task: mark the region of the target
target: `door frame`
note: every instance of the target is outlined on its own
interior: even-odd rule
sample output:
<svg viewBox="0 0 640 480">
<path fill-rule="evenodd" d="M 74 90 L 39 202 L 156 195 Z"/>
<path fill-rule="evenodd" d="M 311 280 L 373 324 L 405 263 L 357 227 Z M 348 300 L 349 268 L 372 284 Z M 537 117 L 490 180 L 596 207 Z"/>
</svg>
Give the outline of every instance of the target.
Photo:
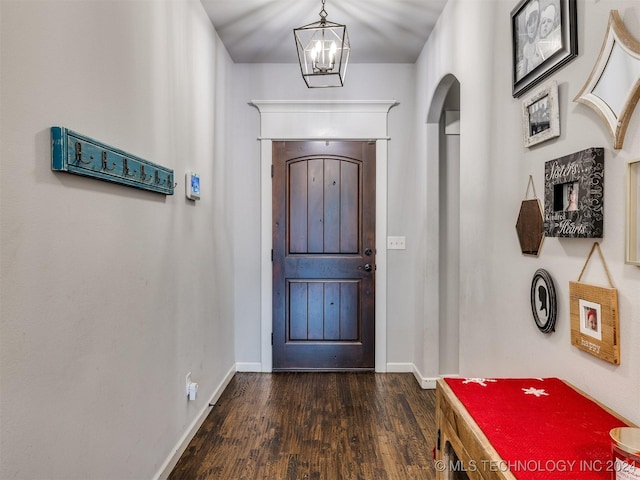
<svg viewBox="0 0 640 480">
<path fill-rule="evenodd" d="M 387 372 L 387 252 L 386 248 L 387 226 L 387 199 L 388 131 L 388 111 L 399 103 L 394 100 L 370 101 L 295 101 L 254 100 L 249 103 L 260 111 L 260 136 L 261 216 L 261 354 L 260 372 L 272 372 L 272 351 L 271 338 L 273 317 L 272 310 L 272 181 L 271 176 L 272 154 L 272 141 L 280 140 L 376 140 L 376 246 L 377 250 L 375 284 L 375 372 Z"/>
</svg>

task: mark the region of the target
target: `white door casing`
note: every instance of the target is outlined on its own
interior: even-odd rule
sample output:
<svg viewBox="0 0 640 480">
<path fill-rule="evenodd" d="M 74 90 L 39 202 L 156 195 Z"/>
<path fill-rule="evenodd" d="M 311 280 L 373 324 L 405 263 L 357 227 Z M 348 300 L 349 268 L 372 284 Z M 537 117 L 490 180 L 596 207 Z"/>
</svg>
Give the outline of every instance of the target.
<svg viewBox="0 0 640 480">
<path fill-rule="evenodd" d="M 272 154 L 272 140 L 372 140 L 376 142 L 376 239 L 377 253 L 376 262 L 375 307 L 376 313 L 375 372 L 387 372 L 386 350 L 387 340 L 387 255 L 386 247 L 387 223 L 388 111 L 398 103 L 394 100 L 370 101 L 340 101 L 254 100 L 249 103 L 260 111 L 261 173 L 261 372 L 272 372 L 271 336 L 272 328 L 272 265 L 271 260 L 272 238 L 272 184 L 271 176 Z"/>
</svg>

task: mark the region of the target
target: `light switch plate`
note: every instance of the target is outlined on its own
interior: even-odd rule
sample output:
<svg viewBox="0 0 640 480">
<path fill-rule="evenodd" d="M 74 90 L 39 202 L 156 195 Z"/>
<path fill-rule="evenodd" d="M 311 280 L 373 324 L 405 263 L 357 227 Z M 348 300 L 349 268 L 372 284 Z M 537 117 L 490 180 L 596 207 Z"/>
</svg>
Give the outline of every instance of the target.
<svg viewBox="0 0 640 480">
<path fill-rule="evenodd" d="M 406 249 L 406 237 L 402 236 L 389 236 L 387 240 L 387 249 L 390 250 L 396 249 L 398 250 L 402 250 Z"/>
</svg>

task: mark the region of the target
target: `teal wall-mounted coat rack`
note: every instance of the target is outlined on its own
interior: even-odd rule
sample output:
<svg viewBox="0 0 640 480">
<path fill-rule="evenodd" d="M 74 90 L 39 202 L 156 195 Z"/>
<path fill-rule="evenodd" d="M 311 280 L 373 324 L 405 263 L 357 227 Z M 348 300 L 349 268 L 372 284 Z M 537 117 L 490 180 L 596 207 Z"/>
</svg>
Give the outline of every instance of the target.
<svg viewBox="0 0 640 480">
<path fill-rule="evenodd" d="M 52 150 L 52 170 L 66 172 L 121 184 L 141 189 L 148 190 L 168 195 L 174 195 L 174 170 L 153 163 L 97 141 L 63 127 L 53 126 L 51 130 Z"/>
</svg>

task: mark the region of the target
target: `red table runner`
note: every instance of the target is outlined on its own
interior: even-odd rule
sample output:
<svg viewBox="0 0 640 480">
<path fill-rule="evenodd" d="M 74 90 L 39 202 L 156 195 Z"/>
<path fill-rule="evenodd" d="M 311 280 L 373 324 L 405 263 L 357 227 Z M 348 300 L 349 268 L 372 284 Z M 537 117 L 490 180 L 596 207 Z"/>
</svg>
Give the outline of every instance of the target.
<svg viewBox="0 0 640 480">
<path fill-rule="evenodd" d="M 614 469 L 611 450 L 610 429 L 627 425 L 609 413 L 596 403 L 582 395 L 557 378 L 535 379 L 480 379 L 446 378 L 447 383 L 484 433 L 504 461 L 480 461 L 469 467 L 478 470 L 510 471 L 520 480 L 611 480 Z"/>
</svg>

